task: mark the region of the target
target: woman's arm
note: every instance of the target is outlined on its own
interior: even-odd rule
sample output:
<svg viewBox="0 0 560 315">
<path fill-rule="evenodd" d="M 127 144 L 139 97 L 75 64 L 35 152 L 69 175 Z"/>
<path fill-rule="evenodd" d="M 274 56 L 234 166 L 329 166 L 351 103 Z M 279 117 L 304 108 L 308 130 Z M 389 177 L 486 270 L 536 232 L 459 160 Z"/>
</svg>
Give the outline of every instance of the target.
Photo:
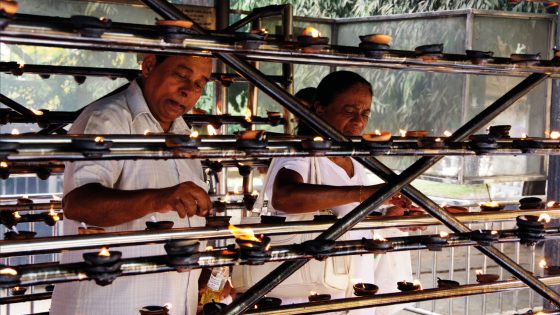
<svg viewBox="0 0 560 315">
<path fill-rule="evenodd" d="M 306 184 L 300 174 L 294 171 L 284 168 L 282 168 L 278 173 L 273 184 L 272 205 L 275 209 L 289 213 L 296 213 L 311 212 L 329 209 L 338 206 L 355 202 L 360 202 L 364 200 L 380 188 L 383 184 L 368 186 L 337 186 L 310 184 Z"/>
<path fill-rule="evenodd" d="M 70 219 L 101 227 L 105 227 L 117 225 L 137 219 L 154 212 L 163 212 L 176 211 L 181 218 L 196 215 L 204 216 L 211 209 L 212 204 L 205 190 L 201 188 L 192 182 L 185 182 L 174 186 L 158 189 L 122 190 L 108 188 L 96 183 L 88 184 L 77 188 L 68 193 L 63 200 L 64 216 Z"/>
</svg>

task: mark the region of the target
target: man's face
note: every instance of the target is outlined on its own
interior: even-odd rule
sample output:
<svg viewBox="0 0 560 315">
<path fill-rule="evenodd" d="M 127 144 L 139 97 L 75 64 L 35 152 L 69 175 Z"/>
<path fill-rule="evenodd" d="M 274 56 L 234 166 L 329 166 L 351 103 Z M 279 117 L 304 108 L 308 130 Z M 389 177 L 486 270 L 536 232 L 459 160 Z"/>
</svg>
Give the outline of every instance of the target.
<svg viewBox="0 0 560 315">
<path fill-rule="evenodd" d="M 151 112 L 161 125 L 164 130 L 168 131 L 174 120 L 191 110 L 195 105 L 200 97 L 206 84 L 210 79 L 212 68 L 212 62 L 210 58 L 206 58 L 189 56 L 171 56 L 161 63 L 156 65 L 155 55 L 149 55 L 144 58 L 142 71 L 143 79 L 143 93 Z"/>
</svg>

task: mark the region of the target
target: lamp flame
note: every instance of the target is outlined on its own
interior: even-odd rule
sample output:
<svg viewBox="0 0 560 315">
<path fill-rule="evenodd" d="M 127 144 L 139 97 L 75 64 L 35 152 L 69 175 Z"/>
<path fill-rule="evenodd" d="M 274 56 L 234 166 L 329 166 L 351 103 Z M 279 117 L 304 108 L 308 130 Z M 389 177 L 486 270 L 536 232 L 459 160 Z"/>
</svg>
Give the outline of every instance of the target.
<svg viewBox="0 0 560 315">
<path fill-rule="evenodd" d="M 16 270 L 12 268 L 8 267 L 0 269 L 0 274 L 3 275 L 10 275 L 14 276 L 18 274 Z"/>
<path fill-rule="evenodd" d="M 445 137 L 449 137 L 453 134 L 449 131 L 447 130 L 445 130 L 443 134 L 444 134 Z"/>
<path fill-rule="evenodd" d="M 307 27 L 302 33 L 303 36 L 309 36 L 315 38 L 321 37 L 321 33 L 316 29 L 312 27 Z"/>
<path fill-rule="evenodd" d="M 245 111 L 245 120 L 248 122 L 252 122 L 252 113 L 250 109 L 248 108 L 246 108 Z"/>
<path fill-rule="evenodd" d="M 381 135 L 381 133 L 379 129 L 377 129 L 374 131 L 375 135 Z"/>
<path fill-rule="evenodd" d="M 189 136 L 190 138 L 194 138 L 193 139 L 198 137 L 199 136 L 199 132 L 197 131 L 193 131 Z"/>
<path fill-rule="evenodd" d="M 106 247 L 102 247 L 101 251 L 98 254 L 98 256 L 106 256 L 106 257 L 110 256 L 110 253 Z"/>
<path fill-rule="evenodd" d="M 490 201 L 492 202 L 487 202 L 480 204 L 487 207 L 496 207 L 496 208 L 501 206 L 501 204 L 500 203 L 495 201 Z"/>
<path fill-rule="evenodd" d="M 0 168 L 7 168 L 8 166 L 7 162 L 3 161 L 1 161 L 0 164 Z"/>
<path fill-rule="evenodd" d="M 435 139 L 435 142 L 442 142 L 442 139 L 438 137 L 438 138 Z"/>
<path fill-rule="evenodd" d="M 62 199 L 57 195 L 53 194 L 52 196 L 52 200 L 56 201 L 60 201 Z"/>
<path fill-rule="evenodd" d="M 482 275 L 483 274 L 483 270 L 479 269 L 478 269 L 475 271 L 476 275 Z"/>
<path fill-rule="evenodd" d="M 143 134 L 146 135 L 150 134 L 150 130 L 148 129 L 146 129 Z"/>
<path fill-rule="evenodd" d="M 419 290 L 422 290 L 423 289 L 421 283 L 418 279 L 414 279 L 413 281 L 413 285 L 415 286 L 419 286 Z"/>
<path fill-rule="evenodd" d="M 212 251 L 214 249 L 213 246 L 209 246 L 211 245 L 207 246 L 206 245 L 205 251 Z"/>
<path fill-rule="evenodd" d="M 214 136 L 212 135 L 217 135 L 217 131 L 216 130 L 213 126 L 209 124 L 208 126 L 207 124 L 207 129 L 208 135 Z"/>
<path fill-rule="evenodd" d="M 217 107 L 216 110 L 216 114 L 218 115 L 222 115 L 222 113 L 219 107 Z"/>
<path fill-rule="evenodd" d="M 21 219 L 21 216 L 18 211 L 15 211 L 14 213 L 13 211 L 13 215 L 14 219 Z"/>
<path fill-rule="evenodd" d="M 42 116 L 44 114 L 43 111 L 34 109 L 35 108 L 30 108 L 30 111 L 34 113 L 33 114 L 37 115 L 38 116 Z"/>
<path fill-rule="evenodd" d="M 440 231 L 439 236 L 443 238 L 445 238 L 449 237 L 449 233 L 445 231 Z"/>
<path fill-rule="evenodd" d="M 548 267 L 546 260 L 543 257 L 539 263 L 539 267 L 545 269 L 549 268 Z"/>
<path fill-rule="evenodd" d="M 316 142 L 321 142 L 325 140 L 322 138 L 323 137 L 318 136 L 317 136 L 313 138 L 313 141 Z"/>
<path fill-rule="evenodd" d="M 527 138 L 527 133 L 522 133 L 521 136 L 522 140 L 523 139 Z"/>
<path fill-rule="evenodd" d="M 94 140 L 96 143 L 100 143 L 104 142 L 104 137 L 98 136 L 97 137 L 96 136 Z"/>
<path fill-rule="evenodd" d="M 252 241 L 261 242 L 261 239 L 255 237 L 254 233 L 252 229 L 242 229 L 230 224 L 228 228 L 228 229 L 234 236 L 237 239 L 248 241 Z"/>
<path fill-rule="evenodd" d="M 399 129 L 399 134 L 400 132 L 401 137 L 405 137 L 406 136 L 406 132 L 408 131 L 401 129 Z"/>
<path fill-rule="evenodd" d="M 318 295 L 318 292 L 314 291 L 310 291 L 309 294 L 312 295 Z"/>
<path fill-rule="evenodd" d="M 492 235 L 496 235 L 499 233 L 497 232 L 499 231 L 493 230 L 489 233 Z"/>
<path fill-rule="evenodd" d="M 375 241 L 379 241 L 384 242 L 382 241 L 387 241 L 386 239 L 381 236 L 377 234 L 374 234 L 373 239 Z"/>
<path fill-rule="evenodd" d="M 551 139 L 556 140 L 560 138 L 560 132 L 556 131 L 554 131 L 550 132 L 550 135 L 549 135 Z"/>
<path fill-rule="evenodd" d="M 551 219 L 551 217 L 546 213 L 544 213 L 539 216 L 538 221 L 539 222 L 549 223 Z"/>
<path fill-rule="evenodd" d="M 20 133 L 18 129 L 14 128 L 13 130 L 12 128 L 11 134 L 14 135 L 19 135 Z"/>
<path fill-rule="evenodd" d="M 554 201 L 550 201 L 548 202 L 547 202 L 546 206 L 550 208 L 555 206 L 556 202 Z M 1 163 L 0 165 L 1 167 Z"/>
<path fill-rule="evenodd" d="M 52 217 L 52 219 L 56 222 L 60 220 L 59 214 L 54 211 L 54 206 L 53 208 L 52 204 L 49 212 L 48 215 Z"/>
</svg>

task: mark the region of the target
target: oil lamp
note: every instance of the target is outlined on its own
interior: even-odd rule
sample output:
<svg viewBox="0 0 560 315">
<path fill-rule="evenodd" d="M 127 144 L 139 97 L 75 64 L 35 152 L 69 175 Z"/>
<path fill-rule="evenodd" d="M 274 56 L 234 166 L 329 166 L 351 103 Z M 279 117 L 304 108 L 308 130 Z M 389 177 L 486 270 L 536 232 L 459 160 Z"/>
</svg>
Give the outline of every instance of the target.
<svg viewBox="0 0 560 315">
<path fill-rule="evenodd" d="M 280 112 L 275 112 L 267 111 L 267 113 L 268 121 L 271 126 L 275 126 L 279 125 L 282 120 L 282 117 Z"/>
<path fill-rule="evenodd" d="M 437 281 L 438 288 L 451 288 L 455 287 L 460 286 L 459 282 L 452 280 L 440 279 L 442 278 L 437 277 L 438 280 Z"/>
<path fill-rule="evenodd" d="M 213 302 L 208 303 L 203 305 L 203 310 L 202 314 L 205 315 L 213 315 L 218 314 L 224 309 L 228 306 L 227 305 L 222 303 L 218 303 L 213 301 Z"/>
<path fill-rule="evenodd" d="M 520 205 L 518 209 L 542 209 L 544 208 L 544 204 L 541 198 L 535 197 L 526 197 L 519 200 Z"/>
<path fill-rule="evenodd" d="M 420 242 L 428 248 L 428 250 L 433 251 L 441 251 L 444 245 L 446 245 L 448 241 L 449 235 L 448 233 L 444 231 L 439 231 L 441 232 L 437 235 L 430 235 L 422 236 L 420 240 Z"/>
<path fill-rule="evenodd" d="M 255 150 L 260 150 L 266 148 L 267 142 L 267 136 L 265 130 L 247 130 L 236 133 L 236 139 L 237 137 L 236 143 L 239 148 L 252 150 L 257 149 Z"/>
<path fill-rule="evenodd" d="M 102 249 L 98 252 L 93 252 L 83 253 L 83 257 L 86 263 L 93 266 L 99 266 L 104 265 L 111 264 L 117 261 L 122 257 L 122 253 L 118 251 L 114 251 L 110 252 L 106 247 L 102 247 Z"/>
<path fill-rule="evenodd" d="M 164 246 L 167 254 L 167 260 L 168 264 L 175 267 L 193 265 L 197 264 L 200 256 L 199 249 L 200 243 L 195 240 L 168 240 Z"/>
<path fill-rule="evenodd" d="M 493 125 L 495 126 L 490 126 L 488 130 L 488 135 L 492 136 L 496 138 L 510 138 L 510 135 L 511 125 Z"/>
<path fill-rule="evenodd" d="M 83 37 L 98 38 L 102 36 L 104 32 L 110 28 L 112 24 L 111 20 L 105 17 L 97 17 L 82 15 L 71 15 L 71 21 L 75 29 L 78 30 Z"/>
<path fill-rule="evenodd" d="M 386 149 L 390 148 L 390 144 L 392 137 L 391 132 L 385 131 L 375 130 L 374 132 L 370 133 L 363 134 L 361 142 L 364 146 L 372 148 L 379 148 Z"/>
<path fill-rule="evenodd" d="M 247 260 L 249 264 L 256 265 L 263 264 L 266 259 L 270 257 L 270 238 L 264 235 L 255 236 L 253 230 L 240 228 L 230 224 L 229 226 L 229 230 L 234 236 L 237 244 L 240 250 L 240 257 Z"/>
<path fill-rule="evenodd" d="M 85 269 L 86 275 L 95 280 L 96 284 L 103 286 L 111 284 L 121 273 L 122 260 L 121 259 L 122 253 L 118 251 L 110 251 L 104 247 L 98 252 L 89 252 L 82 255 L 84 259 L 86 267 Z"/>
<path fill-rule="evenodd" d="M 44 213 L 44 220 L 46 224 L 50 226 L 54 226 L 60 219 L 60 217 L 58 213 L 54 211 L 54 207 L 55 206 L 51 205 L 49 212 Z"/>
<path fill-rule="evenodd" d="M 144 306 L 141 310 L 140 308 L 140 315 L 168 315 L 169 313 L 169 308 L 166 306 L 159 306 L 152 305 L 148 306 Z"/>
<path fill-rule="evenodd" d="M 30 231 L 20 231 L 15 227 L 17 226 L 11 226 L 11 231 L 7 231 L 4 235 L 5 240 L 23 240 L 35 238 L 36 232 Z"/>
<path fill-rule="evenodd" d="M 166 147 L 176 149 L 181 149 L 189 151 L 196 149 L 201 145 L 201 140 L 199 136 L 199 131 L 192 131 L 190 135 L 170 135 L 166 136 L 165 141 Z"/>
<path fill-rule="evenodd" d="M 104 233 L 105 231 L 103 228 L 99 227 L 92 226 L 88 226 L 83 222 L 82 221 L 79 228 L 78 226 L 78 234 L 83 235 L 91 234 L 95 234 Z"/>
<path fill-rule="evenodd" d="M 193 24 L 191 21 L 181 20 L 158 20 L 157 25 L 160 35 L 166 43 L 171 43 L 180 44 L 188 37 L 191 32 L 190 29 Z"/>
<path fill-rule="evenodd" d="M 403 291 L 401 292 L 406 292 L 420 290 L 422 289 L 421 283 L 417 280 L 416 279 L 412 281 L 414 282 L 409 282 L 405 280 L 398 282 L 397 281 L 397 286 L 398 290 Z"/>
<path fill-rule="evenodd" d="M 492 59 L 494 52 L 490 51 L 467 50 L 466 51 L 466 58 L 470 60 L 472 64 L 479 65 L 483 65 L 493 60 L 493 57 Z"/>
<path fill-rule="evenodd" d="M 543 213 L 539 216 L 533 215 L 526 215 L 516 217 L 517 228 L 518 226 L 517 233 L 522 243 L 529 245 L 532 245 L 539 241 L 543 239 L 546 234 L 546 227 L 548 222 L 550 222 L 550 217 L 547 213 Z"/>
<path fill-rule="evenodd" d="M 227 227 L 231 218 L 231 216 L 219 216 L 213 215 L 215 216 L 207 216 L 206 219 L 206 227 L 219 228 Z"/>
<path fill-rule="evenodd" d="M 388 251 L 393 249 L 393 244 L 384 238 L 376 234 L 374 234 L 373 239 L 369 240 L 371 239 L 362 238 L 362 243 L 363 245 L 366 250 L 371 251 L 375 254 L 383 254 L 387 252 Z"/>
<path fill-rule="evenodd" d="M 170 229 L 173 227 L 174 223 L 173 221 L 157 221 L 155 217 L 156 216 L 151 216 L 151 220 L 145 222 L 146 226 L 146 230 L 161 230 Z"/>
<path fill-rule="evenodd" d="M 357 296 L 371 296 L 375 295 L 378 291 L 379 287 L 373 284 L 369 283 L 364 283 L 360 280 L 361 281 L 355 281 L 358 282 L 353 285 L 354 295 Z"/>
<path fill-rule="evenodd" d="M 319 294 L 319 293 L 314 291 L 310 291 L 310 295 L 308 297 L 309 302 L 316 302 L 327 301 L 331 299 L 331 295 L 329 294 Z"/>
<path fill-rule="evenodd" d="M 482 270 L 478 269 L 480 270 L 476 270 L 476 281 L 480 283 L 489 283 L 497 281 L 499 279 L 499 275 L 495 274 L 484 274 Z"/>
<path fill-rule="evenodd" d="M 492 202 L 487 202 L 480 204 L 480 207 L 481 211 L 499 211 L 504 209 L 505 205 L 501 204 L 500 203 L 495 201 L 490 201 Z"/>
<path fill-rule="evenodd" d="M 13 268 L 9 266 L 3 265 L 0 264 L 0 284 L 7 284 L 19 282 L 19 280 L 21 276 L 16 269 Z"/>
<path fill-rule="evenodd" d="M 12 296 L 19 296 L 25 294 L 26 290 L 27 292 L 27 287 L 17 286 L 13 286 L 15 287 L 10 288 L 10 292 Z"/>
<path fill-rule="evenodd" d="M 304 150 L 310 150 L 312 155 L 320 155 L 322 150 L 328 150 L 331 146 L 331 142 L 330 140 L 326 140 L 319 136 L 317 136 L 311 139 L 305 139 L 301 141 L 301 145 Z"/>
<path fill-rule="evenodd" d="M 29 205 L 33 204 L 33 200 L 32 200 L 27 196 L 29 195 L 22 195 L 21 197 L 17 198 L 17 205 Z"/>
<path fill-rule="evenodd" d="M 425 45 L 417 46 L 415 49 L 415 55 L 423 61 L 428 62 L 434 61 L 442 58 L 443 56 L 443 44 L 428 44 L 430 45 Z"/>
<path fill-rule="evenodd" d="M 499 232 L 494 230 L 484 230 L 478 229 L 480 230 L 475 230 L 469 233 L 469 238 L 474 241 L 478 242 L 479 245 L 484 246 L 489 246 L 494 242 L 496 242 L 499 238 Z"/>
<path fill-rule="evenodd" d="M 274 308 L 279 306 L 282 304 L 282 300 L 279 298 L 273 297 L 269 297 L 265 296 L 258 301 L 256 305 L 256 308 L 261 309 Z"/>
<path fill-rule="evenodd" d="M 334 240 L 320 239 L 312 239 L 314 240 L 309 240 L 302 243 L 294 246 L 297 251 L 303 254 L 308 255 L 312 255 L 315 259 L 320 260 L 327 258 L 327 254 L 333 251 L 335 247 L 336 242 Z"/>
<path fill-rule="evenodd" d="M 321 37 L 321 33 L 316 29 L 312 27 L 307 27 L 297 38 L 298 43 L 300 47 L 302 47 L 303 52 L 318 52 L 327 45 L 328 45 L 329 39 L 328 37 Z"/>
<path fill-rule="evenodd" d="M 361 42 L 359 46 L 365 53 L 366 56 L 372 58 L 383 58 L 384 56 L 390 48 L 390 43 L 392 39 L 391 36 L 383 34 L 371 34 L 359 36 Z"/>
</svg>

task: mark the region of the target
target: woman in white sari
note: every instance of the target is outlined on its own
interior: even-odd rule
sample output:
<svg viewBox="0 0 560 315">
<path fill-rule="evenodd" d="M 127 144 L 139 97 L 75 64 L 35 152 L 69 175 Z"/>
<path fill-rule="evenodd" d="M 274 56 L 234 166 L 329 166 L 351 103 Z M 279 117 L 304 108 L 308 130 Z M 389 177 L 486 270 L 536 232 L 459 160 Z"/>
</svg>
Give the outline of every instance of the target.
<svg viewBox="0 0 560 315">
<path fill-rule="evenodd" d="M 371 185 L 361 164 L 349 157 L 316 157 L 312 158 L 276 158 L 270 168 L 265 192 L 269 200 L 268 213 L 287 216 L 289 220 L 301 219 L 302 214 L 315 214 L 321 211 L 328 211 L 341 218 L 381 187 L 381 185 Z M 373 92 L 370 83 L 356 73 L 347 71 L 336 71 L 323 78 L 317 89 L 317 94 L 313 109 L 317 115 L 346 136 L 361 136 L 370 118 Z M 397 281 L 411 278 L 411 266 L 408 251 L 375 257 L 371 255 L 352 256 L 349 260 L 349 279 L 378 284 L 381 293 L 395 292 Z M 351 310 L 349 314 L 391 314 L 403 308 L 402 306 L 373 309 Z M 346 239 L 372 238 L 374 231 L 352 231 L 345 234 Z M 404 235 L 400 231 L 394 229 L 379 233 L 385 236 Z M 353 295 L 350 282 L 344 293 L 340 292 L 333 298 Z M 284 297 L 284 303 L 305 302 L 306 296 L 301 299 Z M 390 208 L 386 215 L 402 215 L 398 207 Z M 334 273 L 344 260 L 335 261 Z M 393 202 L 400 205 L 404 201 L 394 197 Z"/>
</svg>

